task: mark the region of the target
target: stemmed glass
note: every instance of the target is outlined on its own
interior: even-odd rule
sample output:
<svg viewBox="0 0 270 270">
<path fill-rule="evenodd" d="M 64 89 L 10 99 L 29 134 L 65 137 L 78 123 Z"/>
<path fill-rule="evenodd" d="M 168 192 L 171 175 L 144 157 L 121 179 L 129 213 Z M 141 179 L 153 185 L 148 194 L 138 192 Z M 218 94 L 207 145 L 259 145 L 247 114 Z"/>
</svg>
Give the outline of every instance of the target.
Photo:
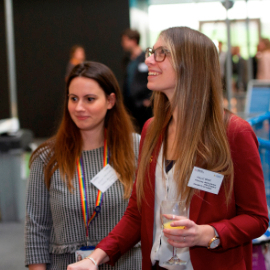
<svg viewBox="0 0 270 270">
<path fill-rule="evenodd" d="M 164 229 L 183 229 L 186 227 L 184 226 L 171 227 L 170 223 L 175 220 L 169 219 L 167 219 L 164 215 L 164 214 L 168 214 L 178 216 L 182 216 L 187 217 L 188 215 L 186 206 L 184 201 L 177 201 L 163 200 L 161 203 L 160 210 L 161 222 Z M 178 264 L 181 265 L 185 265 L 187 262 L 180 259 L 177 255 L 177 248 L 173 247 L 173 251 L 172 258 L 165 262 L 169 265 L 174 265 Z"/>
</svg>

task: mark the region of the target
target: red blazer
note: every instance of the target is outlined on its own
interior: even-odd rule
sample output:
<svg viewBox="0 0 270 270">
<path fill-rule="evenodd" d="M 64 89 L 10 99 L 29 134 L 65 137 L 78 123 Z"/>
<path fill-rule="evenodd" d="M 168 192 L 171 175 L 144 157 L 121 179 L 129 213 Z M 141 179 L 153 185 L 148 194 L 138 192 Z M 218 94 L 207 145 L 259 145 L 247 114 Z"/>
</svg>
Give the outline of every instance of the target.
<svg viewBox="0 0 270 270">
<path fill-rule="evenodd" d="M 190 254 L 191 260 L 194 270 L 219 270 L 228 269 L 233 270 L 252 269 L 252 239 L 256 238 L 262 235 L 268 227 L 268 215 L 263 174 L 258 149 L 258 144 L 257 139 L 250 125 L 245 121 L 236 116 L 232 116 L 227 131 L 234 167 L 234 185 L 230 203 L 226 207 L 224 188 L 222 184 L 218 195 L 202 191 L 197 195 L 193 196 L 190 207 L 190 219 L 199 224 L 208 224 L 215 227 L 221 239 L 221 246 L 214 250 L 209 250 L 205 247 L 195 246 L 190 248 Z M 150 185 L 148 179 L 146 179 L 146 198 L 143 202 L 141 212 L 138 211 L 136 197 L 136 191 L 135 184 L 126 212 L 120 221 L 109 235 L 101 241 L 97 247 L 105 251 L 111 259 L 109 263 L 113 265 L 118 258 L 141 239 L 142 257 L 142 270 L 151 270 L 152 266 L 150 257 L 153 241 L 153 236 L 155 189 L 155 173 L 157 158 L 161 144 L 161 141 L 156 147 L 153 153 L 153 158 L 150 164 Z M 148 120 L 143 130 L 140 150 L 143 146 L 143 143 L 149 122 Z"/>
</svg>

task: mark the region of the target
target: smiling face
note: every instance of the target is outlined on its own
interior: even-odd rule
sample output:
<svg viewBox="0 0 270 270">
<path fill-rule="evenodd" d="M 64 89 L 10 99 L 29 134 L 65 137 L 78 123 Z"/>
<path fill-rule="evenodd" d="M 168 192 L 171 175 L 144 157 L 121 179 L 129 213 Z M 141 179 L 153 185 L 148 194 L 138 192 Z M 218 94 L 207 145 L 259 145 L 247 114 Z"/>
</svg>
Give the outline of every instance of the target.
<svg viewBox="0 0 270 270">
<path fill-rule="evenodd" d="M 162 92 L 170 99 L 171 99 L 175 90 L 176 82 L 176 73 L 173 67 L 170 53 L 169 52 L 166 56 L 165 60 L 162 62 L 156 62 L 154 58 L 154 54 L 153 53 L 150 57 L 146 58 L 145 62 L 148 67 L 148 82 L 147 86 L 149 90 Z M 159 38 L 155 44 L 154 49 L 161 47 L 163 47 L 167 49 L 166 45 L 162 38 Z"/>
<path fill-rule="evenodd" d="M 111 109 L 114 105 L 115 99 L 115 95 L 113 92 L 110 96 L 106 96 L 103 90 L 95 80 L 83 77 L 75 77 L 71 82 L 69 86 L 68 111 L 71 117 L 74 122 L 81 132 L 86 131 L 90 131 L 96 129 L 103 129 L 104 125 L 105 117 L 108 109 Z"/>
</svg>

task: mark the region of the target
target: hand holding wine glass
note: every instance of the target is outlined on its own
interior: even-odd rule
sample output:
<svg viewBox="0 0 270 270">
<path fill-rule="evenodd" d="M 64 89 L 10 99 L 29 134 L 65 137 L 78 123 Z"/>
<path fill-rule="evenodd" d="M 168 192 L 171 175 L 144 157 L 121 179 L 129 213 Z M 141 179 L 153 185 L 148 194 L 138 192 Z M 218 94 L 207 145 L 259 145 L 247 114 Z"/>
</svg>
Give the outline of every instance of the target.
<svg viewBox="0 0 270 270">
<path fill-rule="evenodd" d="M 171 222 L 173 222 L 173 219 L 169 219 L 169 217 L 178 216 L 182 216 L 186 217 L 188 216 L 187 209 L 184 201 L 177 201 L 163 200 L 161 203 L 160 211 L 161 215 L 161 222 L 163 226 L 164 229 L 185 229 L 185 226 L 179 226 L 173 227 L 171 226 Z M 177 255 L 177 249 L 173 246 L 173 251 L 172 258 L 169 259 L 166 263 L 170 265 L 174 265 L 177 264 L 182 265 L 186 264 L 186 261 L 181 260 Z"/>
</svg>

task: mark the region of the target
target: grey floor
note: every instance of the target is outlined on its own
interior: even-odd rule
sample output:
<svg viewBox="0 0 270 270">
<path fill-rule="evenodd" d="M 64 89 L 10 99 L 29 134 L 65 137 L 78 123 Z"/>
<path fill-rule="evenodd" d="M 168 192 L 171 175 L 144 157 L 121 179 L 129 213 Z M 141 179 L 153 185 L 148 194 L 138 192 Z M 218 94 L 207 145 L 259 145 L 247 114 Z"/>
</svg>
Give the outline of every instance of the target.
<svg viewBox="0 0 270 270">
<path fill-rule="evenodd" d="M 24 222 L 0 222 L 0 270 L 20 270 L 27 269 L 24 265 Z"/>
</svg>

